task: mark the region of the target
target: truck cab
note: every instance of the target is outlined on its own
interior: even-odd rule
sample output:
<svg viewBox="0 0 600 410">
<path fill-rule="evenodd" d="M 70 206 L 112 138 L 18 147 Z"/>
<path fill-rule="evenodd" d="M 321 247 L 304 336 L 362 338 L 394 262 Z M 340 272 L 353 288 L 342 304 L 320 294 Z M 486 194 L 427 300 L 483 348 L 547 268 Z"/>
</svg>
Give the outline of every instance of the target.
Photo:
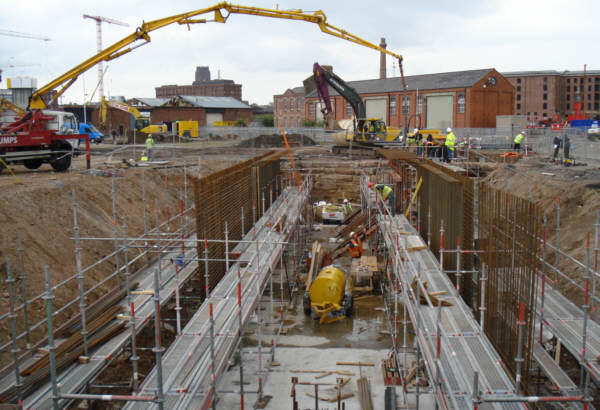
<svg viewBox="0 0 600 410">
<path fill-rule="evenodd" d="M 52 117 L 54 118 L 46 122 L 45 129 L 55 131 L 56 134 L 61 135 L 73 135 L 78 134 L 79 130 L 78 122 L 74 114 L 69 112 L 48 110 L 43 110 L 43 115 Z M 77 139 L 65 139 L 74 149 L 78 148 L 81 142 Z"/>
<path fill-rule="evenodd" d="M 104 138 L 104 135 L 93 125 L 92 124 L 80 123 L 79 126 L 79 134 L 87 134 L 90 142 L 93 142 L 98 144 L 102 142 Z"/>
</svg>

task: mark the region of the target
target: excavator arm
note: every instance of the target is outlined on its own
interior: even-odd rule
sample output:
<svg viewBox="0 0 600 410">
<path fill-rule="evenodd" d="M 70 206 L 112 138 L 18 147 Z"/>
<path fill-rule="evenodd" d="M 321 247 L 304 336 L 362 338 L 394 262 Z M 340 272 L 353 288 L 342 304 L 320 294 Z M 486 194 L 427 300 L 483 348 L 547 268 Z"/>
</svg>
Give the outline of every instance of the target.
<svg viewBox="0 0 600 410">
<path fill-rule="evenodd" d="M 26 112 L 22 108 L 15 104 L 5 98 L 1 98 L 0 101 L 0 112 L 6 109 L 13 111 L 17 115 L 21 116 L 25 115 Z"/>
<path fill-rule="evenodd" d="M 332 109 L 327 85 L 329 85 L 345 98 L 352 107 L 356 117 L 359 121 L 364 120 L 366 113 L 366 108 L 358 92 L 338 76 L 331 72 L 325 69 L 316 62 L 313 64 L 313 71 L 317 92 L 319 99 L 323 101 L 325 107 L 322 111 L 327 124 L 331 122 L 330 118 L 332 114 Z"/>
<path fill-rule="evenodd" d="M 75 82 L 79 75 L 87 71 L 101 61 L 109 61 L 128 53 L 141 46 L 151 41 L 149 34 L 153 31 L 175 23 L 189 26 L 193 24 L 212 22 L 225 23 L 231 14 L 242 14 L 302 21 L 317 24 L 322 32 L 387 54 L 398 59 L 401 68 L 402 56 L 387 50 L 327 23 L 327 19 L 324 13 L 319 10 L 311 14 L 305 13 L 301 10 L 276 10 L 235 5 L 224 2 L 210 7 L 147 22 L 143 22 L 134 32 L 81 63 L 36 91 L 30 96 L 29 109 L 45 109 L 49 103 L 53 102 L 61 95 Z M 209 20 L 195 17 L 213 12 L 213 19 Z M 52 90 L 59 89 L 50 97 Z"/>
</svg>

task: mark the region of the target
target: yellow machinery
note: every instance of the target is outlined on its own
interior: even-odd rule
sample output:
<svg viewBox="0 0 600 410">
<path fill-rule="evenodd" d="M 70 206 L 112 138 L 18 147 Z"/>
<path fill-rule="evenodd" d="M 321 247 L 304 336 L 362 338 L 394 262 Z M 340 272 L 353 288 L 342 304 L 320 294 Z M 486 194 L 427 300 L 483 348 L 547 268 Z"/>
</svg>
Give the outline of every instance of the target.
<svg viewBox="0 0 600 410">
<path fill-rule="evenodd" d="M 339 268 L 333 265 L 329 265 L 321 270 L 315 279 L 311 284 L 307 293 L 304 297 L 304 310 L 307 314 L 312 311 L 321 324 L 334 322 L 342 319 L 347 316 L 351 315 L 352 311 L 353 299 L 351 294 L 346 294 L 346 278 L 344 272 Z"/>
<path fill-rule="evenodd" d="M 199 137 L 198 126 L 198 121 L 176 121 L 178 137 L 195 138 Z M 147 134 L 153 134 L 160 141 L 161 141 L 170 135 L 167 124 L 152 124 L 140 129 L 140 132 Z"/>
<path fill-rule="evenodd" d="M 333 25 L 329 24 L 326 16 L 320 9 L 311 14 L 305 13 L 301 10 L 280 10 L 243 6 L 223 2 L 209 7 L 154 20 L 142 23 L 134 32 L 81 63 L 34 92 L 30 98 L 29 109 L 45 109 L 67 90 L 77 79 L 82 74 L 102 61 L 110 61 L 130 52 L 139 47 L 151 41 L 149 33 L 153 31 L 175 23 L 189 27 L 194 24 L 212 22 L 225 23 L 231 14 L 241 14 L 309 22 L 317 25 L 322 32 L 387 54 L 397 58 L 402 74 L 402 56 L 380 47 Z M 212 13 L 213 18 L 197 18 L 199 15 Z"/>
<path fill-rule="evenodd" d="M 107 100 L 103 98 L 101 102 L 100 113 L 101 121 L 100 121 L 103 126 L 106 126 L 106 120 L 108 107 L 110 107 L 123 111 L 130 113 L 134 117 L 135 121 L 135 128 L 140 131 L 149 124 L 149 119 L 142 116 L 140 112 L 134 107 L 127 104 L 123 102 L 112 100 Z"/>
<path fill-rule="evenodd" d="M 199 138 L 199 128 L 198 121 L 191 120 L 189 121 L 177 121 L 177 128 L 179 137 L 184 137 Z"/>
</svg>

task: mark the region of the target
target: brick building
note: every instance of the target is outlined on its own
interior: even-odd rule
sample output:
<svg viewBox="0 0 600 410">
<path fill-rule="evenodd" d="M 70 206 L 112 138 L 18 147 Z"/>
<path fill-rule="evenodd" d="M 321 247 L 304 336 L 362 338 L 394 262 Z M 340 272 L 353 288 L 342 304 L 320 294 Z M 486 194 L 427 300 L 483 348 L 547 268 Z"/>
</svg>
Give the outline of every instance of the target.
<svg viewBox="0 0 600 410">
<path fill-rule="evenodd" d="M 304 87 L 300 86 L 291 89 L 287 89 L 283 94 L 278 95 L 274 95 L 274 103 L 273 107 L 274 121 L 274 127 L 302 127 L 305 119 L 305 94 Z"/>
<path fill-rule="evenodd" d="M 214 122 L 219 121 L 236 121 L 242 119 L 248 123 L 253 120 L 253 116 L 251 107 L 231 97 L 184 96 L 175 96 L 166 103 L 152 110 L 152 123 L 169 123 L 181 120 L 197 120 L 200 126 L 213 126 Z"/>
<path fill-rule="evenodd" d="M 407 90 L 407 98 L 403 99 L 402 81 L 400 77 L 355 81 L 348 82 L 361 96 L 366 106 L 367 118 L 383 118 L 388 125 L 400 128 L 404 127 L 405 112 L 410 127 L 443 129 L 447 127 L 464 128 L 481 128 L 496 127 L 496 115 L 512 115 L 514 111 L 514 87 L 499 73 L 494 68 L 464 71 L 410 76 L 406 76 Z M 352 118 L 354 114 L 350 104 L 330 86 L 329 91 L 331 96 L 334 115 L 336 120 Z M 322 120 L 316 91 L 311 91 L 306 97 L 306 119 Z"/>
<path fill-rule="evenodd" d="M 195 80 L 191 85 L 165 85 L 155 88 L 156 98 L 171 98 L 179 95 L 196 96 L 207 96 L 232 97 L 242 102 L 241 84 L 235 84 L 233 80 L 220 79 L 210 80 L 210 71 L 208 67 L 196 67 Z"/>
<path fill-rule="evenodd" d="M 593 117 L 600 115 L 600 71 L 589 71 L 584 75 L 584 71 L 562 71 L 550 70 L 546 71 L 527 71 L 502 73 L 504 77 L 515 87 L 515 115 L 526 115 L 531 122 L 541 121 L 547 118 L 552 118 L 556 113 L 562 118 L 575 114 L 574 103 L 579 100 L 582 104 L 582 109 L 588 116 Z"/>
</svg>

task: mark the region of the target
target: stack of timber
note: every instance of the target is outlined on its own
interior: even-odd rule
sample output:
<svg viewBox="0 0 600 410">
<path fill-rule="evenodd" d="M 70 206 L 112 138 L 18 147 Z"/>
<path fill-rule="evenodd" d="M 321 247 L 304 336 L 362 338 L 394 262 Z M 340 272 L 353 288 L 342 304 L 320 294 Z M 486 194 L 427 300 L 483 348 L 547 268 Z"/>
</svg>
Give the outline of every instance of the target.
<svg viewBox="0 0 600 410">
<path fill-rule="evenodd" d="M 104 343 L 112 338 L 125 327 L 125 323 L 115 320 L 123 308 L 117 304 L 127 293 L 126 287 L 109 293 L 86 308 L 87 330 L 87 344 L 90 351 L 95 347 Z M 67 337 L 55 348 L 56 366 L 58 372 L 77 360 L 86 361 L 91 358 L 84 357 L 83 338 L 80 332 L 81 328 L 80 314 L 74 316 L 53 332 L 54 339 Z M 37 389 L 50 375 L 49 353 L 46 347 L 41 348 L 48 343 L 47 338 L 37 344 L 39 350 L 42 354 L 31 364 L 21 371 L 23 396 L 29 394 Z M 17 389 L 14 385 L 0 393 L 0 402 L 6 402 L 16 397 Z M 133 282 L 130 286 L 130 291 L 138 288 L 138 282 Z"/>
<path fill-rule="evenodd" d="M 111 339 L 125 327 L 125 323 L 120 321 L 114 321 L 122 308 L 119 306 L 113 306 L 88 324 L 87 328 L 88 332 L 88 337 L 87 342 L 89 350 Z M 22 394 L 25 396 L 39 388 L 39 384 L 45 382 L 50 375 L 49 354 L 46 350 L 40 358 L 21 372 L 22 378 Z M 57 372 L 63 370 L 76 360 L 89 360 L 89 358 L 83 357 L 84 351 L 82 343 L 82 337 L 80 333 L 76 333 L 67 339 L 55 349 L 56 365 Z M 17 389 L 14 385 L 0 393 L 0 402 L 5 402 L 13 399 L 17 394 Z"/>
<path fill-rule="evenodd" d="M 382 371 L 383 373 L 384 385 L 389 386 L 397 386 L 401 385 L 401 378 L 399 368 L 397 367 L 396 354 L 392 353 L 387 359 L 382 360 Z"/>
<path fill-rule="evenodd" d="M 369 382 L 367 378 L 363 376 L 357 380 L 358 393 L 359 403 L 360 401 L 361 410 L 373 410 L 373 406 L 371 394 L 370 386 Z"/>
<path fill-rule="evenodd" d="M 317 275 L 320 268 L 322 264 L 325 253 L 319 241 L 314 241 L 312 246 L 311 261 L 310 267 L 307 276 L 305 284 L 307 292 L 313 280 Z"/>
</svg>

